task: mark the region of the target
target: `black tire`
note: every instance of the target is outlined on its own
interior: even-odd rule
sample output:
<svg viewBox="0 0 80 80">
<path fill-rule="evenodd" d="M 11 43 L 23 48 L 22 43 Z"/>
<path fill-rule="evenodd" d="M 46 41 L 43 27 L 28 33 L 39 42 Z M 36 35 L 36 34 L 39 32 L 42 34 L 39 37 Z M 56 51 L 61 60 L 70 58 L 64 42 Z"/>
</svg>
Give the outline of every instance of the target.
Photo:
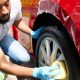
<svg viewBox="0 0 80 80">
<path fill-rule="evenodd" d="M 68 39 L 66 35 L 57 29 L 57 28 L 49 26 L 49 27 L 44 28 L 44 29 L 41 34 L 41 35 L 38 40 L 36 47 L 36 52 L 37 64 L 39 67 L 39 55 L 40 57 L 39 52 L 40 46 L 43 39 L 47 37 L 50 37 L 57 41 L 57 42 L 60 46 L 63 52 L 64 58 L 65 58 L 69 73 L 69 79 L 68 80 L 80 80 L 80 79 L 78 79 L 77 75 L 78 77 L 77 72 L 78 74 L 78 69 L 76 65 L 77 65 L 77 64 L 76 60 L 77 62 L 76 58 L 75 53 L 72 48 L 71 44 Z"/>
</svg>

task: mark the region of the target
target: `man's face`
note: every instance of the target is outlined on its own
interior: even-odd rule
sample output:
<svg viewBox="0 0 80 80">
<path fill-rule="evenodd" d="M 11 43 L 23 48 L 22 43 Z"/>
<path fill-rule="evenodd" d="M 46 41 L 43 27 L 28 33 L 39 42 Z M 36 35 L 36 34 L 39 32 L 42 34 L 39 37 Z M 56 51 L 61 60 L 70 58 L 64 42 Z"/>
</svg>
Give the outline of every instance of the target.
<svg viewBox="0 0 80 80">
<path fill-rule="evenodd" d="M 5 23 L 9 21 L 10 17 L 10 11 L 11 7 L 10 4 L 10 0 L 0 0 L 0 23 L 4 24 Z"/>
</svg>

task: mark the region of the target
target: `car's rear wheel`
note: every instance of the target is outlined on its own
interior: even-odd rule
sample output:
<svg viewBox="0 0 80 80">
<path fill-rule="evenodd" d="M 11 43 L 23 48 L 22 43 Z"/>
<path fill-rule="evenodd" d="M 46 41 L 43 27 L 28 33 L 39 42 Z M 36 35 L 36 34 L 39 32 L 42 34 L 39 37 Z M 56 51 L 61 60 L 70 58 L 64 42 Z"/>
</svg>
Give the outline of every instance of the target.
<svg viewBox="0 0 80 80">
<path fill-rule="evenodd" d="M 49 66 L 54 62 L 57 60 L 60 61 L 64 62 L 66 72 L 66 76 L 68 76 L 63 80 L 78 80 L 77 77 L 77 67 L 75 66 L 76 64 L 75 63 L 75 59 L 73 55 L 73 50 L 72 52 L 71 46 L 68 41 L 68 40 L 64 34 L 56 28 L 54 27 L 46 27 L 43 31 L 41 35 L 38 40 L 36 48 L 36 52 L 37 64 L 39 66 L 47 66 L 45 65 Z"/>
</svg>

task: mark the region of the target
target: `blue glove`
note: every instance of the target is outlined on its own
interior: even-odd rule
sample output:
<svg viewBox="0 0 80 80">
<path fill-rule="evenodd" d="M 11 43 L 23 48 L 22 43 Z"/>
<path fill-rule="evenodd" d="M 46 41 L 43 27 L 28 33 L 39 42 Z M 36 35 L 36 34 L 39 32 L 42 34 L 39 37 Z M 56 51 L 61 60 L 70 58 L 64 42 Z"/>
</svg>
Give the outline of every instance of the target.
<svg viewBox="0 0 80 80">
<path fill-rule="evenodd" d="M 36 38 L 34 39 L 38 38 L 40 33 L 43 28 L 42 26 L 40 29 L 39 27 L 39 29 L 35 31 L 31 31 L 30 36 L 31 34 L 32 38 Z"/>
<path fill-rule="evenodd" d="M 59 74 L 61 72 L 57 71 L 54 73 L 55 72 L 50 72 L 57 69 L 59 69 L 59 66 L 49 67 L 47 66 L 45 67 L 34 68 L 33 73 L 33 77 L 38 78 L 42 80 L 56 80 L 54 78 L 50 78 L 52 77 Z"/>
</svg>

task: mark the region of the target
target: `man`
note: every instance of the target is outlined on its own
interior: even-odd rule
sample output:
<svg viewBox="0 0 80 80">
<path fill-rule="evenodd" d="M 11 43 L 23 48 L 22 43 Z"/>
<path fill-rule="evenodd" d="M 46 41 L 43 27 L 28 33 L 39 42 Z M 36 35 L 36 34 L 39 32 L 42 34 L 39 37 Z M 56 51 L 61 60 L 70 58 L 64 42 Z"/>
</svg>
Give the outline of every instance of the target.
<svg viewBox="0 0 80 80">
<path fill-rule="evenodd" d="M 52 74 L 51 70 L 54 70 L 59 68 L 59 66 L 50 67 L 46 66 L 46 67 L 33 68 L 23 67 L 16 64 L 10 63 L 12 62 L 7 62 L 6 58 L 5 58 L 4 54 L 8 55 L 14 62 L 15 63 L 17 63 L 26 62 L 30 60 L 30 57 L 27 51 L 21 46 L 19 42 L 18 42 L 13 38 L 7 34 L 8 31 L 10 27 L 14 24 L 17 28 L 23 32 L 30 34 L 32 37 L 33 38 L 37 38 L 41 29 L 41 28 L 36 31 L 32 31 L 29 27 L 28 28 L 22 19 L 21 6 L 20 0 L 0 0 L 0 69 L 4 71 L 15 75 L 22 76 L 32 76 L 36 78 L 39 78 L 43 80 L 53 80 L 55 79 L 51 79 L 51 77 L 56 75 L 60 73 L 59 72 L 53 73 Z"/>
</svg>

